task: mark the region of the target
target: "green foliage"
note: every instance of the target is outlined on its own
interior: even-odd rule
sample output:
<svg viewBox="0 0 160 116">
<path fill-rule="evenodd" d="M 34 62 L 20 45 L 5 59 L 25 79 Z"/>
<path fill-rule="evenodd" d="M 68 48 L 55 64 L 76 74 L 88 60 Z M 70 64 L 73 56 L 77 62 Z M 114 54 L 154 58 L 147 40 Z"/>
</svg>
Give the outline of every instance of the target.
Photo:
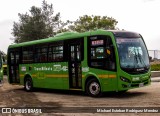
<svg viewBox="0 0 160 116">
<path fill-rule="evenodd" d="M 94 15 L 91 16 L 85 15 L 81 17 L 75 21 L 71 22 L 74 24 L 69 26 L 69 30 L 80 32 L 82 32 L 98 29 L 115 29 L 115 27 L 118 22 L 113 18 L 105 16 L 101 17 L 102 16 L 92 16 Z"/>
<path fill-rule="evenodd" d="M 151 71 L 160 71 L 160 64 L 152 64 L 151 67 Z"/>
<path fill-rule="evenodd" d="M 60 20 L 60 13 L 58 13 L 54 16 L 53 6 L 52 4 L 50 5 L 44 0 L 42 4 L 42 8 L 37 7 L 33 6 L 31 8 L 29 11 L 30 11 L 30 14 L 26 13 L 25 14 L 21 14 L 19 13 L 18 15 L 20 19 L 19 18 L 19 22 L 14 22 L 12 32 L 13 30 L 12 34 L 14 37 L 14 39 L 13 39 L 15 43 L 19 43 L 27 41 L 35 40 L 45 38 L 47 38 L 54 35 L 68 23 L 68 22 L 65 23 Z"/>
<path fill-rule="evenodd" d="M 115 29 L 116 24 L 118 23 L 114 18 L 105 16 L 101 17 L 102 16 L 91 16 L 85 15 L 80 17 L 75 21 L 68 21 L 68 20 L 65 22 L 61 21 L 60 13 L 58 13 L 54 15 L 53 7 L 52 3 L 50 6 L 45 0 L 43 0 L 42 5 L 43 6 L 39 8 L 39 7 L 34 6 L 33 5 L 29 11 L 31 13 L 19 14 L 21 13 L 18 14 L 19 18 L 19 22 L 14 22 L 12 31 L 12 35 L 15 37 L 13 39 L 15 43 L 19 43 L 29 41 L 41 39 L 46 38 L 53 36 L 58 33 L 69 31 L 72 31 L 83 32 L 98 29 Z"/>
</svg>

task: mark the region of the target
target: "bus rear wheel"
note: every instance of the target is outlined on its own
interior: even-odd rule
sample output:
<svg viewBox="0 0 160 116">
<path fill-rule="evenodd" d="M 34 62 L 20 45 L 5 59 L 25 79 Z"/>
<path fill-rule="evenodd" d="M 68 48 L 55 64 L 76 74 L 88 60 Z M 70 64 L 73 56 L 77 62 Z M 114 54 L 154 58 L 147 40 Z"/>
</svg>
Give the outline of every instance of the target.
<svg viewBox="0 0 160 116">
<path fill-rule="evenodd" d="M 86 85 L 86 90 L 87 94 L 93 97 L 97 97 L 101 96 L 101 88 L 99 83 L 98 80 L 93 78 L 94 79 L 89 80 Z"/>
<path fill-rule="evenodd" d="M 28 76 L 25 80 L 25 84 L 24 87 L 26 91 L 32 91 L 33 89 L 33 83 L 31 78 L 29 77 Z"/>
</svg>

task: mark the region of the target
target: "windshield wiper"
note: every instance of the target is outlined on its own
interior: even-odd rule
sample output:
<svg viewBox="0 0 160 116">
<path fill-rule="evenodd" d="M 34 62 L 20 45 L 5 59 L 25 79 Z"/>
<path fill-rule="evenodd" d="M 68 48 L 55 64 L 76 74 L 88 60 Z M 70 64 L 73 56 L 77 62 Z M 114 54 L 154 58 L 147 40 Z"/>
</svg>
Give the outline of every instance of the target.
<svg viewBox="0 0 160 116">
<path fill-rule="evenodd" d="M 134 67 L 135 69 L 137 64 L 138 66 L 138 59 L 135 48 L 134 49 L 134 54 L 135 52 L 134 59 Z M 136 62 L 135 63 L 135 61 L 136 61 Z"/>
<path fill-rule="evenodd" d="M 137 66 L 140 61 L 141 65 L 142 63 L 144 67 L 147 67 L 144 61 L 144 60 L 139 52 L 139 51 L 138 49 L 136 53 L 136 50 L 134 48 L 135 56 L 134 57 L 136 61 Z M 138 60 L 139 60 L 139 61 L 138 62 Z"/>
<path fill-rule="evenodd" d="M 147 67 L 145 63 L 143 58 L 142 57 L 140 53 L 139 55 L 139 51 L 137 57 L 138 57 L 142 65 L 143 62 L 144 67 Z"/>
</svg>

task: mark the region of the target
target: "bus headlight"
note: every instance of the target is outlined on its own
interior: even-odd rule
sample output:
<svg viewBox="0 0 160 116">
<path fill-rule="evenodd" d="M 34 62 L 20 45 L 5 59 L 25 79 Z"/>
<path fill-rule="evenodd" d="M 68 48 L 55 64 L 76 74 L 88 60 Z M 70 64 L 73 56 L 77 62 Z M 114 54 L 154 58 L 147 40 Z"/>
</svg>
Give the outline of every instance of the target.
<svg viewBox="0 0 160 116">
<path fill-rule="evenodd" d="M 120 76 L 120 78 L 123 82 L 127 82 L 129 83 L 132 82 L 128 79 L 124 77 Z"/>
</svg>

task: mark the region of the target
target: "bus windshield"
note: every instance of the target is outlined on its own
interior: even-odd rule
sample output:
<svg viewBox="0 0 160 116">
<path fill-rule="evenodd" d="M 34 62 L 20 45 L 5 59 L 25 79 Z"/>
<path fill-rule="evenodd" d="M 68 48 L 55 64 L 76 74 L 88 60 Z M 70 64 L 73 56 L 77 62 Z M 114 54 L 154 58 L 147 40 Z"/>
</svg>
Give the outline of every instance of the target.
<svg viewBox="0 0 160 116">
<path fill-rule="evenodd" d="M 123 70 L 129 73 L 135 73 L 144 72 L 148 71 L 149 67 L 149 62 L 148 53 L 145 45 L 142 39 L 143 38 L 137 37 L 139 38 L 127 38 L 117 37 L 116 39 L 118 50 L 120 62 L 120 65 Z"/>
</svg>

